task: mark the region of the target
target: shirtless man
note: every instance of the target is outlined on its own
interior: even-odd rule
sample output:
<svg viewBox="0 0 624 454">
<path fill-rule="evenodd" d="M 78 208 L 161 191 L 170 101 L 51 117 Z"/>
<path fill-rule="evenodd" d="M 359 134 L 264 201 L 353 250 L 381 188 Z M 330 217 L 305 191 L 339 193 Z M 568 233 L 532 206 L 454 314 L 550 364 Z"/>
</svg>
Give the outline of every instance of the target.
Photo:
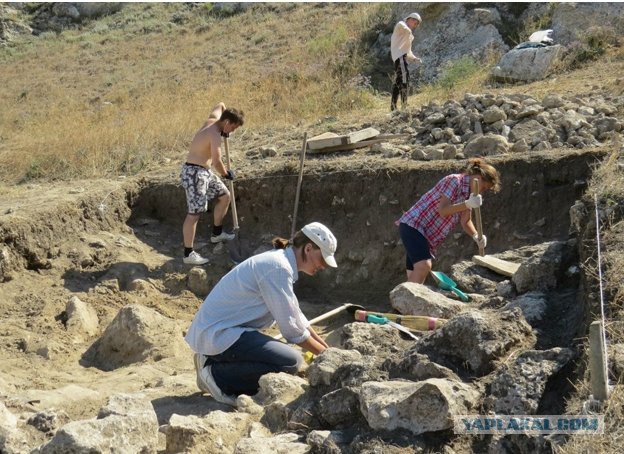
<svg viewBox="0 0 624 454">
<path fill-rule="evenodd" d="M 230 170 L 226 169 L 221 158 L 221 136 L 226 137 L 244 123 L 244 116 L 243 112 L 233 108 L 227 109 L 222 102 L 213 108 L 207 120 L 200 130 L 194 136 L 189 153 L 180 175 L 182 183 L 186 193 L 188 212 L 183 225 L 184 251 L 184 263 L 194 265 L 202 265 L 210 261 L 193 250 L 193 245 L 200 214 L 207 211 L 207 205 L 210 200 L 216 199 L 213 216 L 214 218 L 211 242 L 216 243 L 233 239 L 235 235 L 224 232 L 222 228 L 222 223 L 230 204 L 230 193 L 217 174 L 223 178 L 233 180 L 235 174 Z M 210 170 L 211 164 L 216 173 Z"/>
</svg>

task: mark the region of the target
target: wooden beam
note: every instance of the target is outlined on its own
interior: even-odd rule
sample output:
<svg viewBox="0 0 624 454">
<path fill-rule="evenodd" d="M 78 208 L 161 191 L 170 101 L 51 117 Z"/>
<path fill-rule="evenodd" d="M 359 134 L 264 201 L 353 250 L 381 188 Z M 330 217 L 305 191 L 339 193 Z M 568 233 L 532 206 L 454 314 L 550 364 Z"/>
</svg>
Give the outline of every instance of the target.
<svg viewBox="0 0 624 454">
<path fill-rule="evenodd" d="M 494 271 L 500 274 L 505 276 L 512 277 L 521 265 L 516 263 L 507 261 L 490 256 L 482 256 L 476 255 L 472 257 L 473 262 L 479 265 Z"/>
<path fill-rule="evenodd" d="M 380 131 L 373 128 L 368 128 L 361 130 L 350 133 L 347 136 L 347 144 L 352 144 L 373 138 L 380 135 Z"/>
<path fill-rule="evenodd" d="M 348 151 L 369 146 L 377 143 L 381 143 L 387 141 L 386 139 L 373 139 L 371 140 L 363 141 L 352 144 L 340 145 L 332 147 L 328 147 L 321 149 L 312 150 L 308 149 L 308 153 L 317 153 L 315 154 L 321 153 L 339 151 Z"/>
</svg>

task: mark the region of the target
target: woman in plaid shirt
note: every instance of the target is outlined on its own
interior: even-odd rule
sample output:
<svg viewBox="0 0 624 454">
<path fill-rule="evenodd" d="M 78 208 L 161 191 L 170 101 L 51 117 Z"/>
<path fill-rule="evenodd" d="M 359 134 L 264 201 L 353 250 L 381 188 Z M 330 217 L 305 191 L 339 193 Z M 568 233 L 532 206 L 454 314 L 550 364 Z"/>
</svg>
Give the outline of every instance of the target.
<svg viewBox="0 0 624 454">
<path fill-rule="evenodd" d="M 485 247 L 487 239 L 484 234 L 479 244 L 478 235 L 471 219 L 471 209 L 482 206 L 482 194 L 471 195 L 471 180 L 478 177 L 480 194 L 490 189 L 497 193 L 500 188 L 500 179 L 498 171 L 492 166 L 480 158 L 469 159 L 469 165 L 463 173 L 449 175 L 440 180 L 434 187 L 425 194 L 397 221 L 401 238 L 406 250 L 406 270 L 408 282 L 423 283 L 432 268 L 433 253 L 457 224 L 461 223 L 463 230 L 475 240 L 479 246 Z"/>
</svg>

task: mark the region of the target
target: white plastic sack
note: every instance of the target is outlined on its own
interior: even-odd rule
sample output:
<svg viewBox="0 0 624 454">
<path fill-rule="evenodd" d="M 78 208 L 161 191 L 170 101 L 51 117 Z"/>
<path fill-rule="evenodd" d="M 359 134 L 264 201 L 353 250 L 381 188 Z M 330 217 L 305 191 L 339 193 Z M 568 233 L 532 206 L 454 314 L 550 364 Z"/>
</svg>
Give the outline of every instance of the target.
<svg viewBox="0 0 624 454">
<path fill-rule="evenodd" d="M 529 40 L 529 42 L 546 43 L 550 44 L 554 42 L 551 36 L 554 30 L 550 29 L 546 29 L 548 30 L 543 30 L 537 31 L 530 35 Z"/>
</svg>

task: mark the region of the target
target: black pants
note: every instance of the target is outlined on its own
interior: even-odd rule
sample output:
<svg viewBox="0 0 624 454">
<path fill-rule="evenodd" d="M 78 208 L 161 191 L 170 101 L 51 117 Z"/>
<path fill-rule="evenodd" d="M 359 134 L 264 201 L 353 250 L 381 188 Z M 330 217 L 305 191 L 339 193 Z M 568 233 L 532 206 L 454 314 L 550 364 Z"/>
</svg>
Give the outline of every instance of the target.
<svg viewBox="0 0 624 454">
<path fill-rule="evenodd" d="M 404 54 L 403 56 L 394 61 L 395 71 L 395 80 L 392 87 L 391 111 L 396 110 L 397 106 L 397 101 L 400 93 L 401 99 L 402 107 L 406 107 L 407 103 L 408 88 L 409 82 L 409 72 L 406 57 Z"/>
</svg>

